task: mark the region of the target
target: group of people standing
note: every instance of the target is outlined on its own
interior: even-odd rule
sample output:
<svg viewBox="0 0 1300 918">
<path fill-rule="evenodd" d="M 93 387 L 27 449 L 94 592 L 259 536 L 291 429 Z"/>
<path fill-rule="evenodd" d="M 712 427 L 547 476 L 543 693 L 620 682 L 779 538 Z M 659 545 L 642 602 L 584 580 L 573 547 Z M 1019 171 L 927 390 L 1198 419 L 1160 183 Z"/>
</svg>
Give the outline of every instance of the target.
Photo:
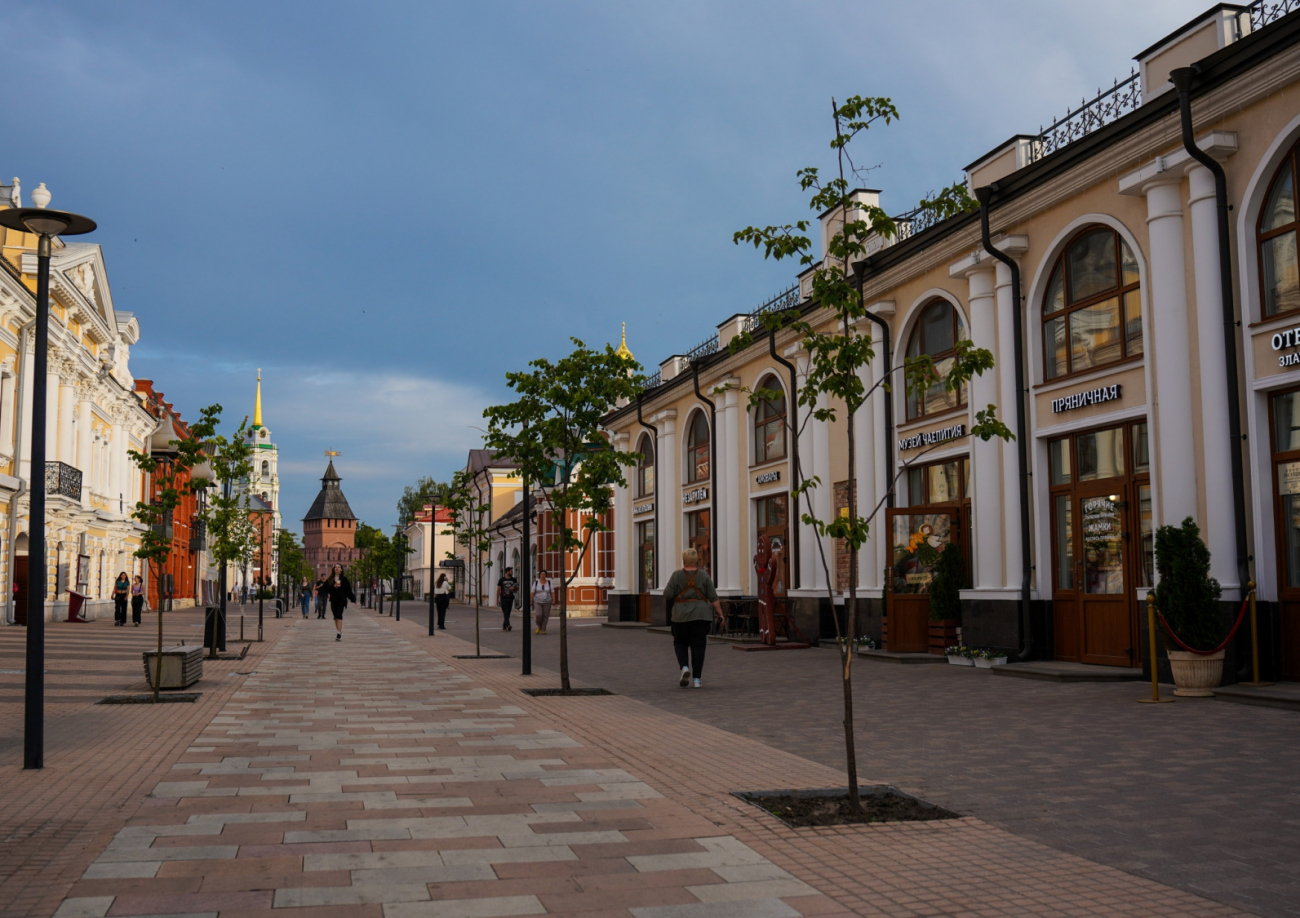
<svg viewBox="0 0 1300 918">
<path fill-rule="evenodd" d="M 553 585 L 545 570 L 539 572 L 531 587 L 531 603 L 534 614 L 535 634 L 545 635 L 551 612 L 553 597 Z M 503 614 L 502 631 L 513 631 L 511 616 L 519 590 L 519 581 L 515 578 L 513 567 L 507 567 L 497 583 L 496 601 Z"/>
<path fill-rule="evenodd" d="M 313 585 L 306 576 L 302 576 L 299 588 L 299 598 L 303 618 L 308 619 L 314 599 L 318 619 L 324 619 L 326 606 L 330 608 L 336 628 L 336 641 L 341 641 L 343 615 L 348 603 L 357 601 L 351 583 L 340 564 L 335 564 L 328 575 L 317 579 Z"/>
</svg>

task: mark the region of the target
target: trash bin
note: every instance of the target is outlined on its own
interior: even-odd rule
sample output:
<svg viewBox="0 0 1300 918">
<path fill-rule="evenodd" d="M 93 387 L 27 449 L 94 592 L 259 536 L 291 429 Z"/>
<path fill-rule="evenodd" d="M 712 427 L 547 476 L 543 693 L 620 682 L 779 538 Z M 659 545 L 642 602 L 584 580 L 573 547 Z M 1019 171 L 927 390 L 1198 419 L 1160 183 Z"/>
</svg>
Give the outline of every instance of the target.
<svg viewBox="0 0 1300 918">
<path fill-rule="evenodd" d="M 226 626 L 225 619 L 219 606 L 210 606 L 205 608 L 204 635 L 204 648 L 211 650 L 215 641 L 217 650 L 226 651 Z"/>
</svg>

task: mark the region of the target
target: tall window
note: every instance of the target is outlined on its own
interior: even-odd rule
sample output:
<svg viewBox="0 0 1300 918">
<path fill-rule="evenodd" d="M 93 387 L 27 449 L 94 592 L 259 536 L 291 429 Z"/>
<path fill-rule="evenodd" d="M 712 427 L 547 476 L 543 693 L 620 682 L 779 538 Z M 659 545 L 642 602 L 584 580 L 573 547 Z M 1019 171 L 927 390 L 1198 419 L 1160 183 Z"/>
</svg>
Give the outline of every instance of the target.
<svg viewBox="0 0 1300 918">
<path fill-rule="evenodd" d="M 270 476 L 269 461 L 263 460 L 261 464 L 261 476 L 263 480 L 268 480 Z"/>
<path fill-rule="evenodd" d="M 687 482 L 693 482 L 708 479 L 710 474 L 710 433 L 708 423 L 703 411 L 697 411 L 694 415 L 688 434 L 687 447 Z"/>
<path fill-rule="evenodd" d="M 638 497 L 646 497 L 654 494 L 655 486 L 655 460 L 653 440 L 648 435 L 641 438 L 637 451 L 641 456 L 637 468 L 637 486 L 636 491 Z"/>
<path fill-rule="evenodd" d="M 909 392 L 907 396 L 907 415 L 910 420 L 940 413 L 965 405 L 966 395 L 964 383 L 957 391 L 948 390 L 942 380 L 951 370 L 955 356 L 956 342 L 966 337 L 960 313 L 946 300 L 936 299 L 924 308 L 908 342 L 907 357 L 913 359 L 924 355 L 930 358 L 938 378 L 928 389 Z"/>
<path fill-rule="evenodd" d="M 1049 380 L 1141 355 L 1143 348 L 1138 266 L 1132 252 L 1120 235 L 1109 227 L 1093 227 L 1084 230 L 1067 246 L 1054 267 L 1043 304 L 1045 375 Z"/>
<path fill-rule="evenodd" d="M 786 400 L 783 393 L 775 398 L 760 401 L 755 410 L 754 445 L 755 465 L 786 457 Z M 780 382 L 773 376 L 768 376 L 760 384 L 759 388 L 775 392 L 784 392 Z"/>
<path fill-rule="evenodd" d="M 1275 176 L 1258 226 L 1264 307 L 1264 315 L 1269 316 L 1300 309 L 1300 270 L 1297 258 L 1297 211 L 1295 197 L 1296 151 L 1293 147 Z"/>
</svg>

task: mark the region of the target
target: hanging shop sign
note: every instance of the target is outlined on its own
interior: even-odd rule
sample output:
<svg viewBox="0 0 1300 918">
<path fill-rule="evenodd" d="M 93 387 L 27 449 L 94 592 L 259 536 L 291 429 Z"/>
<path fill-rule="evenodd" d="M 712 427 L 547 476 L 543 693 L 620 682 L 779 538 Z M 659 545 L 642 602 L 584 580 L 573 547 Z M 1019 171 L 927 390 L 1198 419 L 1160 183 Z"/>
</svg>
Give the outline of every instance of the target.
<svg viewBox="0 0 1300 918">
<path fill-rule="evenodd" d="M 654 502 L 648 502 L 633 506 L 633 514 L 637 515 L 654 511 Z"/>
<path fill-rule="evenodd" d="M 1122 395 L 1122 384 L 1113 384 L 1052 400 L 1051 404 L 1053 413 L 1059 413 L 1120 399 Z"/>
<path fill-rule="evenodd" d="M 683 504 L 689 504 L 708 499 L 709 492 L 707 487 L 700 487 L 684 493 L 683 496 Z"/>
<path fill-rule="evenodd" d="M 1274 351 L 1279 351 L 1290 348 L 1300 347 L 1300 327 L 1272 334 L 1271 345 Z M 1300 353 L 1293 352 L 1288 354 L 1283 354 L 1278 357 L 1279 367 L 1300 366 Z"/>
<path fill-rule="evenodd" d="M 773 470 L 755 476 L 754 483 L 760 485 L 780 481 L 780 470 Z"/>
<path fill-rule="evenodd" d="M 901 451 L 914 449 L 960 438 L 967 436 L 967 429 L 963 423 L 936 430 L 922 432 L 907 438 L 899 438 L 897 448 Z"/>
</svg>

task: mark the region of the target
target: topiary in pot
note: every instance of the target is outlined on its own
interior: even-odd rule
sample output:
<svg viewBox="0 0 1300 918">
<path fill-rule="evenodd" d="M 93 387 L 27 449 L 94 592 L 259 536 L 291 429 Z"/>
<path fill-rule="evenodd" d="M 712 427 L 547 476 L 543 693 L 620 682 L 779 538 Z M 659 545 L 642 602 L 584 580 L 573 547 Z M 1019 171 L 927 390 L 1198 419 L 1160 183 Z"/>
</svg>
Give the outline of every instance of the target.
<svg viewBox="0 0 1300 918">
<path fill-rule="evenodd" d="M 1220 606 L 1221 588 L 1216 579 L 1210 576 L 1210 552 L 1200 537 L 1199 528 L 1190 516 L 1179 527 L 1168 525 L 1157 528 L 1155 539 L 1155 559 L 1160 585 L 1153 590 L 1157 610 L 1163 618 L 1162 628 L 1169 639 L 1168 653 L 1177 687 L 1175 694 L 1209 696 L 1221 680 L 1223 651 L 1207 656 L 1182 651 L 1170 634 L 1171 630 L 1185 645 L 1200 651 L 1208 651 L 1218 646 L 1228 632 Z"/>
<path fill-rule="evenodd" d="M 931 621 L 960 621 L 961 612 L 959 592 L 965 580 L 965 563 L 962 551 L 956 543 L 950 542 L 941 551 L 935 568 L 930 586 L 929 595 L 930 602 L 929 617 Z"/>
</svg>

